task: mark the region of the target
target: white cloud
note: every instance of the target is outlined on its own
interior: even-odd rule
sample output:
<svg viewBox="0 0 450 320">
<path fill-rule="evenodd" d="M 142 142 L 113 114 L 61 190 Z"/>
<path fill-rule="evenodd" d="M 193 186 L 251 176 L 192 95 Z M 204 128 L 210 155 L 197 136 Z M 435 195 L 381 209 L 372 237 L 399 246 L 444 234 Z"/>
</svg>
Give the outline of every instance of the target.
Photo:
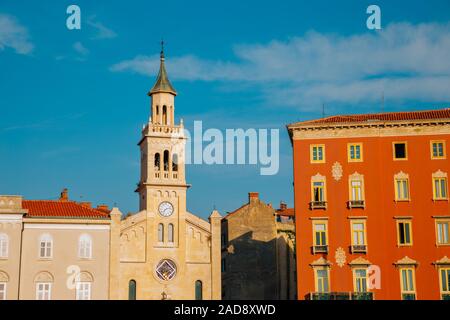
<svg viewBox="0 0 450 320">
<path fill-rule="evenodd" d="M 404 101 L 415 100 L 430 102 L 450 101 L 450 23 L 444 24 L 433 23 L 416 25 L 405 23 L 397 23 L 388 26 L 380 31 L 368 31 L 363 34 L 344 36 L 332 34 L 323 34 L 312 31 L 301 37 L 294 37 L 286 41 L 275 40 L 265 44 L 255 44 L 239 45 L 234 48 L 236 61 L 205 60 L 191 55 L 169 58 L 167 66 L 171 78 L 183 80 L 222 81 L 248 83 L 257 87 L 270 102 L 290 106 L 298 106 L 304 109 L 315 108 L 323 102 L 352 104 L 379 102 L 383 91 L 388 100 Z M 127 71 L 154 75 L 158 67 L 158 55 L 153 56 L 138 56 L 133 59 L 120 62 L 111 67 L 112 71 Z"/>
<path fill-rule="evenodd" d="M 17 53 L 22 54 L 28 54 L 32 52 L 34 46 L 33 45 L 28 38 L 29 38 L 27 29 L 18 22 L 15 17 L 8 15 L 0 13 L 0 51 L 8 47 L 14 49 Z"/>
<path fill-rule="evenodd" d="M 85 56 L 89 54 L 89 50 L 80 42 L 78 41 L 73 44 L 73 49 L 78 53 L 83 56 Z"/>
<path fill-rule="evenodd" d="M 96 16 L 93 16 L 88 19 L 87 24 L 91 26 L 96 29 L 97 33 L 92 39 L 111 39 L 116 37 L 117 35 L 114 31 L 108 28 L 100 22 L 94 20 Z"/>
</svg>

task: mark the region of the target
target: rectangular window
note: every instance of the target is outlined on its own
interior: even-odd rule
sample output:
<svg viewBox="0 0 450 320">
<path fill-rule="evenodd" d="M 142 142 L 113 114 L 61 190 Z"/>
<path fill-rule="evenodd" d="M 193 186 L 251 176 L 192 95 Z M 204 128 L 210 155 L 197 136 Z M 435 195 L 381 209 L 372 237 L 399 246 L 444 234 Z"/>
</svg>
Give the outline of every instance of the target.
<svg viewBox="0 0 450 320">
<path fill-rule="evenodd" d="M 317 269 L 315 270 L 316 276 L 316 292 L 321 293 L 328 293 L 329 291 L 329 284 L 328 269 Z"/>
<path fill-rule="evenodd" d="M 314 223 L 314 245 L 317 246 L 326 246 L 327 244 L 327 224 L 325 223 Z"/>
<path fill-rule="evenodd" d="M 367 270 L 365 269 L 354 269 L 354 291 L 357 292 L 367 292 Z"/>
<path fill-rule="evenodd" d="M 439 270 L 440 276 L 439 274 L 440 282 L 440 287 L 441 295 L 450 295 L 450 268 L 440 268 Z"/>
<path fill-rule="evenodd" d="M 437 240 L 437 244 L 442 245 L 448 245 L 450 244 L 449 235 L 449 226 L 450 222 L 448 221 L 438 221 L 436 222 Z"/>
<path fill-rule="evenodd" d="M 7 286 L 6 282 L 0 282 L 0 300 L 6 300 L 7 296 L 7 291 L 6 291 Z"/>
<path fill-rule="evenodd" d="M 352 245 L 355 246 L 365 245 L 365 222 L 359 221 L 357 222 L 352 222 Z"/>
<path fill-rule="evenodd" d="M 36 286 L 36 300 L 51 300 L 51 283 L 37 283 Z"/>
<path fill-rule="evenodd" d="M 358 180 L 353 180 L 350 182 L 351 188 L 351 196 L 352 196 L 351 200 L 354 201 L 362 201 L 363 199 L 362 185 L 362 181 Z"/>
<path fill-rule="evenodd" d="M 409 180 L 406 178 L 402 178 L 400 179 L 395 179 L 395 200 L 398 201 L 406 201 L 410 199 L 409 196 Z"/>
<path fill-rule="evenodd" d="M 412 245 L 412 225 L 411 221 L 404 221 L 400 220 L 402 221 L 397 221 L 398 237 L 398 245 L 401 246 L 408 246 Z"/>
<path fill-rule="evenodd" d="M 322 145 L 311 145 L 310 148 L 310 157 L 311 163 L 324 163 L 325 161 L 325 145 L 321 144 Z"/>
<path fill-rule="evenodd" d="M 325 182 L 323 181 L 316 181 L 312 183 L 313 185 L 313 201 L 316 202 L 321 202 L 325 201 L 325 197 L 324 193 L 325 187 Z"/>
<path fill-rule="evenodd" d="M 91 283 L 89 282 L 77 282 L 76 285 L 76 300 L 91 300 Z"/>
<path fill-rule="evenodd" d="M 415 278 L 414 268 L 401 268 L 400 270 L 401 286 L 402 299 L 405 300 L 415 300 L 415 281 L 414 276 Z"/>
<path fill-rule="evenodd" d="M 447 198 L 447 178 L 443 177 L 438 177 L 440 178 L 433 178 L 433 190 L 434 200 L 446 200 Z"/>
<path fill-rule="evenodd" d="M 405 142 L 394 142 L 393 144 L 394 160 L 406 160 L 407 158 L 407 143 Z"/>
<path fill-rule="evenodd" d="M 446 158 L 445 145 L 445 141 L 432 141 L 430 142 L 431 148 L 431 158 L 434 159 L 444 159 Z"/>
<path fill-rule="evenodd" d="M 358 162 L 363 161 L 363 147 L 362 143 L 349 143 L 348 146 L 348 161 L 351 162 Z"/>
</svg>

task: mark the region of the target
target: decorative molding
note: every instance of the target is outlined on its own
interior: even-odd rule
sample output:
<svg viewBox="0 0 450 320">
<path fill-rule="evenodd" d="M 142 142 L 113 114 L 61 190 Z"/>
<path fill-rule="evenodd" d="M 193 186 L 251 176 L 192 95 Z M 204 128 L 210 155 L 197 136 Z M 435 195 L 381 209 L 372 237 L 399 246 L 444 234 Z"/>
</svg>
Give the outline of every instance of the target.
<svg viewBox="0 0 450 320">
<path fill-rule="evenodd" d="M 431 175 L 433 176 L 431 177 L 436 178 L 447 178 L 447 173 L 440 170 L 440 169 Z"/>
<path fill-rule="evenodd" d="M 342 166 L 339 162 L 335 162 L 332 167 L 332 175 L 335 180 L 338 181 L 342 178 L 343 174 L 343 170 Z"/>
<path fill-rule="evenodd" d="M 412 259 L 407 256 L 406 256 L 394 263 L 397 266 L 408 265 L 412 265 L 417 266 L 418 264 L 418 262 L 416 260 Z"/>
<path fill-rule="evenodd" d="M 331 262 L 327 260 L 323 257 L 321 257 L 311 263 L 310 264 L 311 267 L 328 266 L 331 266 L 332 264 Z"/>
<path fill-rule="evenodd" d="M 446 256 L 445 256 L 439 260 L 436 261 L 432 264 L 440 266 L 442 265 L 446 265 L 446 266 L 450 265 L 450 259 Z"/>
<path fill-rule="evenodd" d="M 335 252 L 335 260 L 338 266 L 342 268 L 345 265 L 346 261 L 346 255 L 345 251 L 342 247 L 338 247 Z"/>
<path fill-rule="evenodd" d="M 369 261 L 360 256 L 360 257 L 357 258 L 352 260 L 349 264 L 351 266 L 370 266 L 372 263 Z"/>
<path fill-rule="evenodd" d="M 398 173 L 394 175 L 394 179 L 409 179 L 409 174 L 405 173 L 402 171 L 398 172 Z"/>
<path fill-rule="evenodd" d="M 313 182 L 318 181 L 325 181 L 326 177 L 325 179 L 325 176 L 324 176 L 319 173 L 317 173 L 317 174 L 311 177 L 311 181 Z"/>
</svg>

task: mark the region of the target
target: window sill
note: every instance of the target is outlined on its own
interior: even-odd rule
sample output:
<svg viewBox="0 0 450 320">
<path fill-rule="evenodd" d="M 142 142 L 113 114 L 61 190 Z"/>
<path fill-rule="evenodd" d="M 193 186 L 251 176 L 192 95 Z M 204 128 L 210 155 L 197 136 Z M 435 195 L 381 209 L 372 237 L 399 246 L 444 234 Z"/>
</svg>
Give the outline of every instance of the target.
<svg viewBox="0 0 450 320">
<path fill-rule="evenodd" d="M 411 202 L 411 199 L 397 199 L 393 200 L 397 203 L 397 202 L 404 203 Z"/>
<path fill-rule="evenodd" d="M 433 199 L 432 198 L 433 202 L 439 201 L 437 202 L 442 201 L 447 201 L 448 203 L 449 199 L 447 198 L 435 198 L 437 199 Z"/>
<path fill-rule="evenodd" d="M 38 261 L 51 261 L 54 259 L 51 257 L 47 258 L 41 257 L 40 258 L 39 256 Z"/>
<path fill-rule="evenodd" d="M 92 257 L 88 258 L 78 257 L 78 260 L 81 261 L 93 261 L 94 259 Z"/>
</svg>

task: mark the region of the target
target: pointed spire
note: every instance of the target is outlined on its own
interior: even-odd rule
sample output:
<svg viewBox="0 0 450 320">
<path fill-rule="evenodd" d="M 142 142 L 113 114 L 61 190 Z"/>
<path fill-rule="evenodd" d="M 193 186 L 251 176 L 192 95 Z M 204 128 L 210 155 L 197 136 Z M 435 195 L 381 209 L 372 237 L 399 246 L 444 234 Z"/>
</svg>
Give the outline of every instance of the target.
<svg viewBox="0 0 450 320">
<path fill-rule="evenodd" d="M 164 44 L 164 41 L 161 41 L 160 63 L 160 67 L 156 82 L 155 83 L 153 87 L 148 94 L 150 96 L 155 93 L 162 92 L 170 93 L 176 96 L 177 92 L 173 87 L 168 78 L 167 72 L 165 68 Z"/>
</svg>

